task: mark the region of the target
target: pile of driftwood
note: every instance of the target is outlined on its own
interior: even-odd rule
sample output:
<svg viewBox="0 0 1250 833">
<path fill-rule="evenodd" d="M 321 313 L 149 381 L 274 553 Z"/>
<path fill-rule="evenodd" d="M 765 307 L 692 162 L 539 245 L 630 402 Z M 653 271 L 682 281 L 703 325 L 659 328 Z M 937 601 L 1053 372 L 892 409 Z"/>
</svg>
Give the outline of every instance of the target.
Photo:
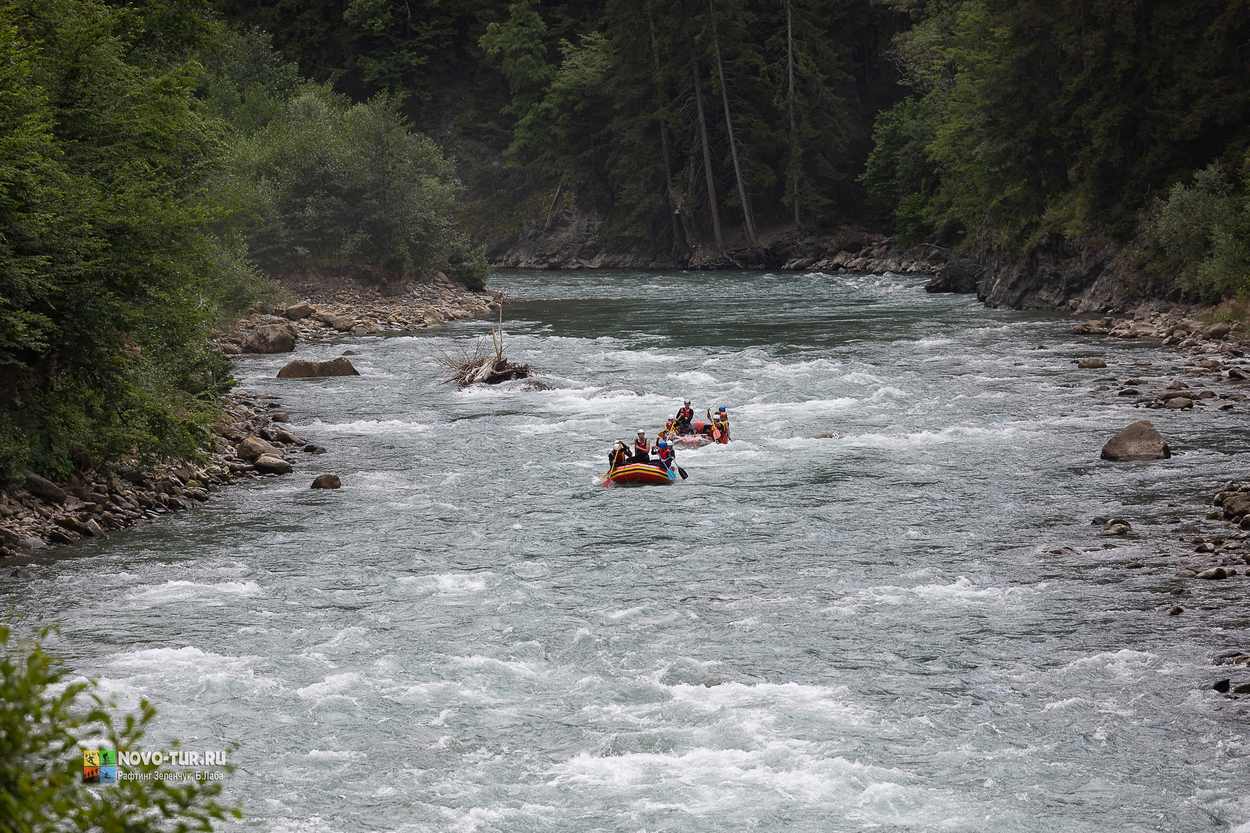
<svg viewBox="0 0 1250 833">
<path fill-rule="evenodd" d="M 496 384 L 513 380 L 530 378 L 533 372 L 528 365 L 511 362 L 505 358 L 503 349 L 502 308 L 501 304 L 499 325 L 491 333 L 491 346 L 489 350 L 480 342 L 457 353 L 445 353 L 441 358 L 441 363 L 452 373 L 446 381 L 457 383 L 461 388 L 476 384 Z"/>
</svg>

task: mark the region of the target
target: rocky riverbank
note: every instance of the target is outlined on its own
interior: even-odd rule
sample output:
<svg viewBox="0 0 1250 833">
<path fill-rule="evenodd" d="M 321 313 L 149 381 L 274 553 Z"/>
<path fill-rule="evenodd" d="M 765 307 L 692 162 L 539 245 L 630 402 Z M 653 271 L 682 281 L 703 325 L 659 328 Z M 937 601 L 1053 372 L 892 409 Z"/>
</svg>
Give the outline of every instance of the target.
<svg viewBox="0 0 1250 833">
<path fill-rule="evenodd" d="M 1072 332 L 1097 338 L 1113 338 L 1161 344 L 1175 349 L 1176 362 L 1161 367 L 1142 362 L 1117 368 L 1095 353 L 1076 359 L 1080 368 L 1101 372 L 1092 382 L 1091 392 L 1141 410 L 1164 409 L 1185 414 L 1212 409 L 1237 412 L 1250 409 L 1250 332 L 1227 322 L 1211 322 L 1201 319 L 1208 311 L 1192 307 L 1142 306 L 1129 316 L 1092 319 L 1075 324 Z M 1199 615 L 1226 602 L 1225 581 L 1250 582 L 1250 480 L 1223 483 L 1210 494 L 1195 493 L 1195 502 L 1210 508 L 1174 525 L 1172 542 L 1162 543 L 1160 567 L 1172 574 L 1174 602 L 1160 611 L 1168 616 Z M 1223 651 L 1213 657 L 1213 665 L 1229 668 L 1229 674 L 1214 681 L 1216 690 L 1233 695 L 1250 695 L 1250 661 L 1250 645 Z M 1108 538 L 1133 535 L 1131 518 L 1094 518 Z M 1166 446 L 1154 459 L 1161 459 L 1170 455 Z"/>
<path fill-rule="evenodd" d="M 227 395 L 201 459 L 169 461 L 146 465 L 134 460 L 121 462 L 107 469 L 83 471 L 58 484 L 31 474 L 23 483 L 0 494 L 0 558 L 30 553 L 50 545 L 73 544 L 155 519 L 167 513 L 190 508 L 208 500 L 212 492 L 238 480 L 287 474 L 304 460 L 323 450 L 294 435 L 281 424 L 288 418 L 278 403 L 268 398 L 236 393 Z"/>
<path fill-rule="evenodd" d="M 288 282 L 288 288 L 302 300 L 296 303 L 254 311 L 218 337 L 218 345 L 226 354 L 291 352 L 299 342 L 312 343 L 330 342 L 345 337 L 396 335 L 415 332 L 450 321 L 487 317 L 497 310 L 500 300 L 498 294 L 471 291 L 440 276 L 432 282 L 413 285 L 399 294 L 387 295 L 371 287 L 349 287 L 317 281 Z"/>
<path fill-rule="evenodd" d="M 0 492 L 0 560 L 26 555 L 52 545 L 74 544 L 207 502 L 212 492 L 242 479 L 281 476 L 303 468 L 316 475 L 311 462 L 323 449 L 304 440 L 284 426 L 287 416 L 278 400 L 235 391 L 223 398 L 220 414 L 197 459 L 154 462 L 124 461 L 105 469 L 80 472 L 57 484 L 34 474 Z M 288 287 L 304 300 L 268 310 L 256 310 L 217 336 L 216 344 L 225 354 L 292 352 L 300 342 L 322 343 L 353 336 L 400 334 L 422 330 L 447 321 L 485 317 L 497 310 L 501 299 L 492 293 L 472 292 L 442 277 L 390 296 L 365 287 L 346 288 L 319 280 Z M 283 371 L 286 379 L 355 374 L 346 358 L 325 362 L 292 361 Z M 338 488 L 337 476 L 321 472 L 313 482 L 313 488 Z"/>
</svg>

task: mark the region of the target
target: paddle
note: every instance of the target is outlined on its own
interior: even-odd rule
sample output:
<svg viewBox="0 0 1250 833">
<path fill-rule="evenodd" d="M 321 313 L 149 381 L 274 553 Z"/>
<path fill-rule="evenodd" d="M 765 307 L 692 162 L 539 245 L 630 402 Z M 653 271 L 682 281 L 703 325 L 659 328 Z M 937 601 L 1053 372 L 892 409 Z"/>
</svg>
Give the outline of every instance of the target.
<svg viewBox="0 0 1250 833">
<path fill-rule="evenodd" d="M 674 465 L 678 472 L 682 480 L 689 478 L 687 472 L 681 466 L 674 463 Z"/>
</svg>

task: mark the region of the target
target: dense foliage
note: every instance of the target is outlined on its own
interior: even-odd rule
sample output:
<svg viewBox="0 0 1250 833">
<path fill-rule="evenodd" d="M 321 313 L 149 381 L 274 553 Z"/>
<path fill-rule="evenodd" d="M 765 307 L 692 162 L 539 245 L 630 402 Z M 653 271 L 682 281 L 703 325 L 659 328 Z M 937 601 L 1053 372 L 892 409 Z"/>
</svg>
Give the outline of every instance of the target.
<svg viewBox="0 0 1250 833">
<path fill-rule="evenodd" d="M 714 239 L 717 227 L 757 232 L 781 222 L 818 223 L 860 215 L 864 199 L 857 177 L 870 147 L 871 116 L 894 95 L 894 74 L 885 52 L 901 15 L 870 0 L 612 0 L 584 3 L 525 0 L 474 0 L 470 2 L 343 0 L 221 2 L 228 14 L 274 31 L 277 44 L 308 72 L 358 97 L 386 90 L 401 96 L 413 122 L 454 147 L 462 174 L 474 194 L 490 196 L 480 213 L 496 217 L 518 204 L 539 219 L 560 201 L 572 200 L 607 217 L 616 235 L 662 250 Z"/>
<path fill-rule="evenodd" d="M 1235 186 L 1250 139 L 1250 5 L 1243 0 L 1201 0 L 1184 3 L 1126 3 L 1109 0 L 1064 0 L 1044 3 L 997 0 L 894 0 L 916 23 L 895 42 L 910 95 L 877 118 L 875 147 L 864 176 L 869 188 L 894 215 L 898 228 L 914 236 L 933 234 L 974 239 L 978 244 L 1020 249 L 1053 234 L 1073 238 L 1093 233 L 1129 240 L 1144 226 L 1163 233 L 1173 256 L 1197 262 L 1217 243 L 1181 252 L 1173 221 L 1183 209 L 1163 210 L 1158 223 L 1144 223 L 1155 197 L 1173 187 L 1171 198 L 1185 200 Z M 1215 256 L 1223 265 L 1199 281 L 1208 289 L 1227 282 L 1235 257 L 1222 249 Z M 1232 212 L 1198 236 L 1220 237 L 1217 227 L 1236 228 L 1235 200 L 1229 190 L 1222 211 Z M 1229 174 L 1202 175 L 1192 190 L 1186 182 L 1195 171 L 1214 163 Z"/>
<path fill-rule="evenodd" d="M 156 779 L 147 781 L 118 779 L 116 784 L 93 789 L 82 782 L 83 757 L 79 746 L 99 745 L 138 752 L 157 712 L 146 700 L 140 702 L 138 714 L 128 714 L 122 722 L 113 721 L 111 704 L 101 698 L 93 683 L 73 679 L 65 667 L 43 649 L 43 637 L 29 645 L 17 644 L 7 628 L 0 625 L 0 744 L 6 752 L 0 759 L 0 833 L 51 833 L 68 830 L 137 833 L 161 831 L 209 831 L 214 822 L 238 816 L 238 810 L 220 804 L 221 782 L 180 782 Z M 155 772 L 154 765 L 131 767 L 137 772 Z"/>
<path fill-rule="evenodd" d="M 220 318 L 266 296 L 262 270 L 277 274 L 316 268 L 361 273 L 387 283 L 445 269 L 478 284 L 485 272 L 481 257 L 458 230 L 454 218 L 459 186 L 447 160 L 431 141 L 412 132 L 390 98 L 380 97 L 358 104 L 302 79 L 293 65 L 277 57 L 263 33 L 233 31 L 196 2 L 107 3 L 102 0 L 3 0 L 0 4 L 0 392 L 0 479 L 30 469 L 57 475 L 132 453 L 189 454 L 200 446 L 216 397 L 228 382 L 225 361 L 210 349 L 209 331 Z"/>
<path fill-rule="evenodd" d="M 1207 295 L 1247 285 L 1229 232 L 1205 232 L 1206 245 L 1182 254 L 1157 220 L 1156 200 L 1210 188 L 1190 180 L 1212 163 L 1221 169 L 1222 229 L 1237 229 L 1245 192 L 1240 170 L 1250 137 L 1250 5 L 1246 0 L 1157 3 L 1108 0 L 599 0 L 582 4 L 558 0 L 407 0 L 403 5 L 382 0 L 220 0 L 229 14 L 272 30 L 280 47 L 307 71 L 358 98 L 385 90 L 401 96 L 410 118 L 456 147 L 461 171 L 479 199 L 477 214 L 497 217 L 520 205 L 533 225 L 567 200 L 602 212 L 620 237 L 676 249 L 740 233 L 748 241 L 772 224 L 789 223 L 818 228 L 843 219 L 875 220 L 908 237 L 1020 252 L 1053 238 L 1107 237 L 1142 247 L 1147 264 L 1184 273 L 1187 288 Z M 1197 269 L 1208 256 L 1221 265 Z"/>
</svg>

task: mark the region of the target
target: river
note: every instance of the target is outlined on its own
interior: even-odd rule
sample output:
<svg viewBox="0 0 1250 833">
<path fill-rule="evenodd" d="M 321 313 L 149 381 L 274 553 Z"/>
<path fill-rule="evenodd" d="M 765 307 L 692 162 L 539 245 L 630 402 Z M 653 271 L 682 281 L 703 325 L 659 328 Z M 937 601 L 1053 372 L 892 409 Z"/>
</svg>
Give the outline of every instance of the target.
<svg viewBox="0 0 1250 833">
<path fill-rule="evenodd" d="M 1149 413 L 1179 454 L 1162 464 L 1108 464 L 1097 459 L 1103 441 L 1141 413 L 1116 396 L 1090 394 L 1099 377 L 1161 374 L 1172 356 L 1157 347 L 1080 340 L 1061 319 L 984 308 L 967 296 L 927 296 L 916 278 L 893 275 L 503 273 L 493 283 L 508 294 L 506 352 L 536 368 L 552 389 L 455 389 L 443 383 L 438 357 L 483 336 L 485 323 L 458 324 L 415 337 L 367 338 L 299 351 L 323 359 L 351 347 L 361 378 L 276 381 L 283 355 L 239 360 L 242 385 L 283 398 L 297 431 L 330 452 L 302 459 L 296 475 L 231 487 L 201 508 L 71 550 L 0 578 L 0 605 L 23 624 L 58 623 L 57 651 L 127 707 L 146 695 L 160 710 L 153 744 L 177 738 L 195 749 L 237 744 L 225 797 L 243 803 L 246 829 L 281 831 L 1066 831 L 1250 831 L 1250 750 L 1245 709 L 1211 691 L 1213 652 L 1245 644 L 1245 578 L 1190 587 L 1176 572 L 1177 524 L 1202 517 L 1201 504 L 1222 481 L 1244 474 L 1245 416 L 1212 411 Z M 606 489 L 597 485 L 611 440 L 657 429 L 685 398 L 731 410 L 734 443 L 678 453 L 690 480 L 664 489 Z M 1092 518 L 1121 515 L 1136 533 L 1108 544 Z M 307 483 L 322 470 L 342 475 L 341 492 L 309 491 Z M 1102 352 L 1112 370 L 1076 370 L 1073 356 Z"/>
</svg>

